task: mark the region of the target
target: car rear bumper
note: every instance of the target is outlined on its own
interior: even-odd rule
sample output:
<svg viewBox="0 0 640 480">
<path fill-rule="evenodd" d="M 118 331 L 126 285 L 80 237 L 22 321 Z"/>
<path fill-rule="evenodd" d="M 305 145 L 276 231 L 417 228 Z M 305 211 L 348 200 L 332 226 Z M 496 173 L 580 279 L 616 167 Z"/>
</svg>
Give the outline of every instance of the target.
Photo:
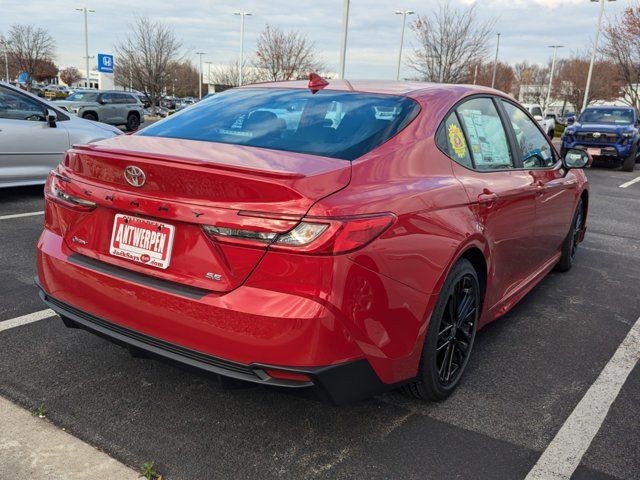
<svg viewBox="0 0 640 480">
<path fill-rule="evenodd" d="M 104 263 L 72 252 L 59 235 L 45 228 L 38 245 L 38 285 L 42 300 L 68 322 L 120 344 L 212 373 L 254 383 L 299 389 L 307 387 L 315 389 L 320 396 L 335 403 L 354 401 L 395 386 L 415 376 L 423 339 L 405 326 L 399 309 L 390 317 L 386 332 L 370 318 L 366 318 L 368 330 L 359 331 L 334 304 L 316 296 L 270 290 L 245 285 L 227 293 L 218 293 L 163 280 Z M 416 323 L 415 330 L 423 330 L 425 325 Z M 380 286 L 390 280 L 380 278 Z M 290 379 L 284 373 L 298 374 Z M 404 331 L 392 331 L 404 326 Z M 372 275 L 368 270 L 362 274 Z"/>
<path fill-rule="evenodd" d="M 319 398 L 338 404 L 353 402 L 387 390 L 394 386 L 382 383 L 367 361 L 363 359 L 324 367 L 285 367 L 255 363 L 246 365 L 209 355 L 161 340 L 123 327 L 90 314 L 58 300 L 46 293 L 36 277 L 35 282 L 39 289 L 39 296 L 45 304 L 63 318 L 65 324 L 88 331 L 121 346 L 141 350 L 151 355 L 207 372 L 238 380 L 276 387 L 313 389 Z M 270 376 L 267 371 L 276 370 L 309 377 L 309 381 L 283 379 Z"/>
</svg>

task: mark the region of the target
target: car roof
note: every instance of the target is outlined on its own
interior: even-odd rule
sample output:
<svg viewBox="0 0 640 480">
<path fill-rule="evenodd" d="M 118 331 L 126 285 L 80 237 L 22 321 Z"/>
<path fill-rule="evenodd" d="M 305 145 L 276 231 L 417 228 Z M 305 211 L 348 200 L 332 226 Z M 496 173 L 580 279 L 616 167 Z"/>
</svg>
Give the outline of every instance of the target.
<svg viewBox="0 0 640 480">
<path fill-rule="evenodd" d="M 366 93 L 399 95 L 417 99 L 425 98 L 440 94 L 463 97 L 475 93 L 485 93 L 506 96 L 504 92 L 482 86 L 459 84 L 444 84 L 414 81 L 359 80 L 328 79 L 329 84 L 323 90 L 346 91 L 352 91 Z M 246 85 L 239 88 L 275 88 L 308 89 L 308 80 L 293 80 L 295 81 L 268 82 Z"/>
</svg>

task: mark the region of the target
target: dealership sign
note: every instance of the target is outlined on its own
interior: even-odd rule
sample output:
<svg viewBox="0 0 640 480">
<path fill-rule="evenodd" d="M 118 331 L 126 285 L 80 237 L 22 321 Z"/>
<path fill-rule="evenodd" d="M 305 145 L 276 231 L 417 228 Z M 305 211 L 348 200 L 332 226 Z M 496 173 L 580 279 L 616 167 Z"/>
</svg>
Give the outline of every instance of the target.
<svg viewBox="0 0 640 480">
<path fill-rule="evenodd" d="M 102 73 L 113 73 L 114 63 L 113 59 L 113 55 L 103 54 L 98 54 L 98 71 Z"/>
</svg>

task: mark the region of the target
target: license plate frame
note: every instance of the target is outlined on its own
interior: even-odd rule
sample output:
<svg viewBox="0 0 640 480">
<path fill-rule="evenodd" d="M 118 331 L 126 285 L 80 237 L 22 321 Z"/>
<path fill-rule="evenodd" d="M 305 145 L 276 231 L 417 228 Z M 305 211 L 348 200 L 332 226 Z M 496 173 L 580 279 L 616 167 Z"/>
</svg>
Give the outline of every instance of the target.
<svg viewBox="0 0 640 480">
<path fill-rule="evenodd" d="M 113 256 L 156 268 L 166 270 L 170 265 L 175 232 L 175 226 L 164 222 L 123 214 L 116 214 L 114 218 L 111 239 L 109 245 L 109 253 Z"/>
<path fill-rule="evenodd" d="M 587 153 L 592 156 L 600 156 L 602 153 L 602 149 L 600 148 L 587 148 Z"/>
</svg>

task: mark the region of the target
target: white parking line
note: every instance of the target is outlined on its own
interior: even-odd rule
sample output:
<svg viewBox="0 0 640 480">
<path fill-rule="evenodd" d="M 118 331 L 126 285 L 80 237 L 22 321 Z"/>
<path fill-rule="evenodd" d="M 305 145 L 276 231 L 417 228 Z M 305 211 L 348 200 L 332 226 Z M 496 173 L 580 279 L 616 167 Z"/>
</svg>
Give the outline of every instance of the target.
<svg viewBox="0 0 640 480">
<path fill-rule="evenodd" d="M 54 311 L 50 309 L 46 309 L 41 311 L 36 312 L 4 321 L 0 321 L 0 332 L 16 327 L 24 325 L 38 321 L 56 315 Z"/>
<path fill-rule="evenodd" d="M 629 374 L 635 366 L 640 358 L 640 317 L 638 319 L 603 370 L 570 415 L 527 476 L 525 480 L 567 480 L 571 477 L 601 426 L 612 404 L 619 393 Z"/>
<path fill-rule="evenodd" d="M 4 216 L 0 216 L 0 220 L 12 219 L 17 218 L 27 217 L 31 216 L 35 216 L 44 214 L 44 211 L 36 211 L 38 212 L 33 212 L 17 214 L 6 215 Z"/>
<path fill-rule="evenodd" d="M 634 184 L 635 183 L 640 182 L 640 176 L 639 176 L 634 179 L 624 183 L 619 186 L 619 188 L 626 188 Z"/>
</svg>

